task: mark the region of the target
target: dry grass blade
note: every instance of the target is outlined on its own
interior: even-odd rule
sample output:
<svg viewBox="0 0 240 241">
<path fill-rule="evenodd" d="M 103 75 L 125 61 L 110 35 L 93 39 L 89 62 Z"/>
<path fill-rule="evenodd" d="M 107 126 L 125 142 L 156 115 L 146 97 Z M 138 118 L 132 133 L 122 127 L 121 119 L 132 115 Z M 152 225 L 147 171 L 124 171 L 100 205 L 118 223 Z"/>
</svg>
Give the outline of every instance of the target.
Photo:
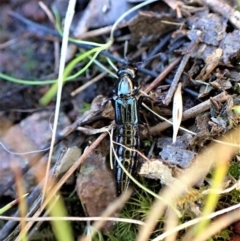
<svg viewBox="0 0 240 241">
<path fill-rule="evenodd" d="M 179 83 L 178 87 L 174 95 L 173 104 L 173 118 L 173 143 L 175 143 L 177 138 L 177 134 L 182 120 L 182 115 L 183 107 L 182 96 L 181 91 L 182 83 Z"/>
<path fill-rule="evenodd" d="M 31 218 L 26 217 L 23 219 L 30 222 L 45 221 L 59 220 L 66 221 L 85 221 L 83 222 L 92 221 L 100 221 L 104 220 L 107 221 L 122 222 L 134 224 L 139 225 L 143 225 L 145 224 L 141 221 L 132 219 L 125 218 L 107 217 L 72 217 L 67 216 L 63 217 L 37 217 L 39 218 L 29 217 Z M 17 217 L 1 216 L 0 220 L 8 220 L 21 221 L 22 218 Z"/>
<path fill-rule="evenodd" d="M 213 222 L 212 224 L 207 227 L 201 235 L 193 240 L 194 241 L 202 241 L 207 240 L 213 236 L 213 235 L 218 233 L 219 232 L 224 228 L 228 226 L 238 220 L 240 220 L 240 208 L 237 209 L 231 212 L 227 213 Z"/>
<path fill-rule="evenodd" d="M 48 179 L 50 167 L 51 160 L 52 158 L 55 141 L 56 137 L 58 121 L 59 114 L 61 102 L 62 89 L 63 83 L 63 76 L 65 65 L 65 61 L 67 49 L 70 26 L 74 15 L 74 11 L 76 3 L 76 0 L 70 0 L 68 6 L 68 8 L 66 14 L 66 21 L 64 27 L 63 39 L 62 44 L 61 53 L 61 57 L 58 76 L 58 91 L 57 95 L 56 108 L 54 121 L 53 128 L 53 132 L 50 149 L 49 154 L 48 162 L 46 170 L 46 177 L 43 189 L 43 200 L 47 187 L 48 183 Z"/>
<path fill-rule="evenodd" d="M 16 187 L 18 194 L 19 197 L 21 197 L 23 196 L 25 192 L 24 187 L 22 175 L 18 166 L 14 164 L 12 164 L 11 167 L 13 172 L 15 176 L 15 181 Z M 23 219 L 26 215 L 27 214 L 27 210 L 26 199 L 22 198 L 20 198 L 19 201 L 19 210 L 21 218 L 20 225 L 22 231 L 26 225 L 26 221 Z M 23 241 L 27 240 L 26 237 L 26 233 L 24 232 L 22 232 L 21 236 L 21 240 Z"/>
<path fill-rule="evenodd" d="M 231 217 L 232 212 L 235 212 L 239 210 L 240 206 L 240 204 L 235 205 L 230 207 L 216 212 L 204 217 L 194 219 L 180 225 L 172 229 L 167 231 L 151 241 L 158 241 L 162 240 L 168 236 L 174 233 L 187 228 L 194 225 L 203 220 L 210 219 L 212 219 L 218 216 L 221 216 L 225 213 L 229 214 Z M 239 218 L 239 214 L 237 217 L 233 216 L 232 221 L 233 222 L 235 221 Z M 229 223 L 226 223 L 226 227 L 228 224 Z M 225 216 L 225 215 L 223 216 L 224 218 Z M 213 226 L 215 224 L 214 222 Z M 211 224 L 210 228 L 212 226 Z M 219 219 L 221 219 L 220 217 Z"/>
<path fill-rule="evenodd" d="M 221 190 L 223 185 L 224 185 L 224 180 L 226 177 L 229 166 L 229 159 L 223 160 L 225 159 L 221 160 L 220 160 L 216 166 L 215 169 L 212 180 L 211 189 L 214 191 L 210 191 L 205 201 L 205 204 L 203 210 L 202 216 L 208 215 L 214 211 L 217 205 L 220 195 L 216 192 L 213 190 Z M 196 227 L 196 233 L 199 234 L 203 233 L 206 227 L 209 223 L 209 220 L 207 220 L 200 222 Z"/>
<path fill-rule="evenodd" d="M 178 217 L 175 212 L 174 212 L 170 209 L 168 209 L 166 213 L 166 218 L 165 227 L 166 233 L 169 230 L 171 230 L 178 225 L 179 220 Z M 165 241 L 174 241 L 178 239 L 176 239 L 177 235 L 177 232 L 173 233 L 171 235 L 167 236 Z"/>
</svg>

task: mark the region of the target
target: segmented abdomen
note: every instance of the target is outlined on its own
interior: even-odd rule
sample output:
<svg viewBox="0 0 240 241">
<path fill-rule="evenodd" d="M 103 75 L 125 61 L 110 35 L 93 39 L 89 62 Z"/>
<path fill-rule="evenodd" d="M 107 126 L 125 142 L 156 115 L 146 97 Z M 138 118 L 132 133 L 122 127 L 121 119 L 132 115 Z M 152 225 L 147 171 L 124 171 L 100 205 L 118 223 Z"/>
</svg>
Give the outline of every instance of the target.
<svg viewBox="0 0 240 241">
<path fill-rule="evenodd" d="M 130 174 L 132 174 L 136 166 L 137 159 L 137 153 L 134 151 L 132 149 L 137 149 L 139 145 L 138 117 L 137 112 L 137 99 L 131 96 L 127 98 L 117 98 L 113 101 L 115 101 L 115 117 L 116 123 L 115 138 L 115 142 L 122 144 L 123 145 L 115 145 L 116 154 L 118 158 L 121 163 Z M 117 189 L 119 194 L 126 189 L 129 185 L 130 180 L 128 176 L 123 171 L 115 158 L 114 164 L 117 183 Z M 123 146 L 125 146 L 131 149 L 126 148 Z"/>
</svg>

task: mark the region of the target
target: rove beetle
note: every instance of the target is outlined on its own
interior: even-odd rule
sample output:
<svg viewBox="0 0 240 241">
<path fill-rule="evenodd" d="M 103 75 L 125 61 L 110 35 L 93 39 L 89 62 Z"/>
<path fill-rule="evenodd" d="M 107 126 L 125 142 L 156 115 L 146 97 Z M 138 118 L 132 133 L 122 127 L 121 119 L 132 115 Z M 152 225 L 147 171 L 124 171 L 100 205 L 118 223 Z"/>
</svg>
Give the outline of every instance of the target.
<svg viewBox="0 0 240 241">
<path fill-rule="evenodd" d="M 132 174 L 136 166 L 137 162 L 137 152 L 131 149 L 137 149 L 139 146 L 139 136 L 138 121 L 139 123 L 138 114 L 138 102 L 136 96 L 139 90 L 139 85 L 136 77 L 138 70 L 137 66 L 129 64 L 121 68 L 117 73 L 118 77 L 118 82 L 114 98 L 113 96 L 112 102 L 115 112 L 115 120 L 116 124 L 115 135 L 115 142 L 122 144 L 123 145 L 115 145 L 116 152 L 118 159 L 128 172 Z M 115 157 L 114 159 L 114 169 L 117 185 L 117 189 L 118 195 L 122 192 L 128 188 L 130 181 L 128 176 L 124 172 Z M 127 148 L 123 147 L 126 146 Z"/>
</svg>

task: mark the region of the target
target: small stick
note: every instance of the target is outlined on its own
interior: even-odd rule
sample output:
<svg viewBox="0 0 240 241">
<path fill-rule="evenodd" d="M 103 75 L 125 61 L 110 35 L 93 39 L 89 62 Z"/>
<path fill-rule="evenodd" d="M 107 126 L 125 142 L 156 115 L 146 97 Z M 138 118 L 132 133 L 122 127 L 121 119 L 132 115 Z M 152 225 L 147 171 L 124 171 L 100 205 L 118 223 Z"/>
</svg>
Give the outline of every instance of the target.
<svg viewBox="0 0 240 241">
<path fill-rule="evenodd" d="M 181 58 L 182 57 L 179 57 L 173 61 L 158 77 L 157 75 L 157 78 L 148 86 L 147 87 L 144 91 L 146 93 L 150 92 L 153 89 L 157 86 L 159 85 L 159 84 L 176 65 L 180 62 Z"/>
<path fill-rule="evenodd" d="M 183 57 L 175 75 L 170 87 L 166 96 L 163 102 L 166 105 L 168 105 L 171 101 L 175 91 L 177 87 L 177 85 L 187 63 L 190 57 L 190 55 L 192 51 L 196 46 L 199 41 L 199 36 L 200 38 L 201 33 L 199 30 L 197 33 L 196 39 L 192 40 L 192 41 L 189 45 L 189 50 L 187 54 Z"/>
<path fill-rule="evenodd" d="M 195 117 L 210 108 L 211 101 L 209 100 L 207 100 L 185 111 L 182 116 L 182 121 Z M 165 121 L 165 122 L 160 123 L 155 126 L 151 127 L 150 130 L 149 130 L 152 135 L 156 135 L 160 133 L 162 131 L 172 126 L 170 123 Z M 228 92 L 223 92 L 213 98 L 214 100 L 219 102 L 223 102 L 227 100 L 229 96 L 227 93 Z M 172 122 L 172 118 L 168 120 Z"/>
<path fill-rule="evenodd" d="M 79 34 L 81 35 L 77 37 L 77 39 L 81 39 L 81 40 L 95 37 L 101 35 L 106 34 L 110 32 L 112 28 L 112 25 L 104 27 L 101 28 L 86 32 Z M 123 28 L 127 26 L 127 23 L 122 23 L 118 25 L 116 29 L 118 29 Z"/>
<path fill-rule="evenodd" d="M 103 78 L 107 73 L 108 72 L 103 72 L 101 73 L 95 77 L 91 80 L 89 81 L 85 84 L 81 86 L 75 90 L 71 92 L 71 96 L 74 96 L 78 94 L 82 91 L 89 87 L 91 85 Z"/>
<path fill-rule="evenodd" d="M 190 57 L 190 55 L 189 53 L 187 54 L 183 57 L 181 62 L 178 68 L 173 80 L 166 96 L 164 100 L 163 101 L 164 104 L 167 105 L 170 103 L 177 86 L 178 83 L 184 69 Z"/>
</svg>

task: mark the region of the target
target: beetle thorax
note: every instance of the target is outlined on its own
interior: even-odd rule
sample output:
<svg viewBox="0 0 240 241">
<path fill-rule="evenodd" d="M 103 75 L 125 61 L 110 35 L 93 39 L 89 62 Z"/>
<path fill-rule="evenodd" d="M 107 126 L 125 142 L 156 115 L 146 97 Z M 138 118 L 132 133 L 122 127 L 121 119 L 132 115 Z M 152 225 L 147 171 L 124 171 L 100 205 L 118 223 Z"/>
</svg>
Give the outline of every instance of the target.
<svg viewBox="0 0 240 241">
<path fill-rule="evenodd" d="M 126 96 L 134 94 L 134 88 L 132 80 L 128 75 L 123 75 L 120 79 L 118 84 L 117 91 L 117 95 L 119 96 L 128 95 Z"/>
</svg>

